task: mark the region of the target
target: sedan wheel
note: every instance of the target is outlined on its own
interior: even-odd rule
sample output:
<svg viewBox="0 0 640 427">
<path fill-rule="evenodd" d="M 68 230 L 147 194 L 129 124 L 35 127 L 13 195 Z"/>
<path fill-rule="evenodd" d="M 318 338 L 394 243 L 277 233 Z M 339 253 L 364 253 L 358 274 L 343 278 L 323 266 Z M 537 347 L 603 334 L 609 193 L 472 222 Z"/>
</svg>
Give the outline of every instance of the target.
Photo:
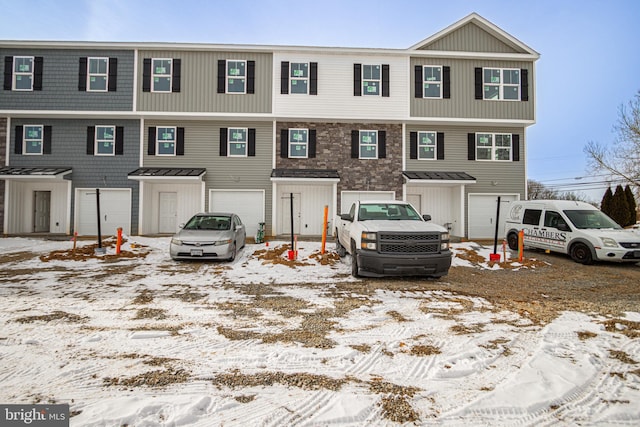
<svg viewBox="0 0 640 427">
<path fill-rule="evenodd" d="M 234 243 L 231 249 L 230 257 L 228 259 L 229 262 L 233 262 L 235 260 L 236 256 L 237 249 L 235 244 Z"/>
</svg>

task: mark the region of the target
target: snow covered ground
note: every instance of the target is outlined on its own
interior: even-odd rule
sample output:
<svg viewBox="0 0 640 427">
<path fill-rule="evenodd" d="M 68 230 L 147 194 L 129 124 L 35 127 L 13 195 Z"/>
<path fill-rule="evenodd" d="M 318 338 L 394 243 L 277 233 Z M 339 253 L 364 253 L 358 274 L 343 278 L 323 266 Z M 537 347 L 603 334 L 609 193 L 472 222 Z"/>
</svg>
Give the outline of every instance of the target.
<svg viewBox="0 0 640 427">
<path fill-rule="evenodd" d="M 95 426 L 398 425 L 640 425 L 640 340 L 637 333 L 640 312 L 628 312 L 624 318 L 614 319 L 584 313 L 566 312 L 548 325 L 540 326 L 514 312 L 500 311 L 487 300 L 441 291 L 421 291 L 414 280 L 404 290 L 387 290 L 350 277 L 349 258 L 325 265 L 310 256 L 319 251 L 320 242 L 299 242 L 298 265 L 270 260 L 266 256 L 284 242 L 247 246 L 233 263 L 175 263 L 168 256 L 169 239 L 133 237 L 122 248 L 133 253 L 148 253 L 145 258 L 113 258 L 109 248 L 106 257 L 83 260 L 53 259 L 43 262 L 39 256 L 70 248 L 71 243 L 19 238 L 0 239 L 0 403 L 70 403 L 72 426 Z M 455 253 L 469 248 L 487 259 L 491 249 L 468 243 L 455 245 Z M 455 257 L 454 268 L 500 268 Z"/>
</svg>

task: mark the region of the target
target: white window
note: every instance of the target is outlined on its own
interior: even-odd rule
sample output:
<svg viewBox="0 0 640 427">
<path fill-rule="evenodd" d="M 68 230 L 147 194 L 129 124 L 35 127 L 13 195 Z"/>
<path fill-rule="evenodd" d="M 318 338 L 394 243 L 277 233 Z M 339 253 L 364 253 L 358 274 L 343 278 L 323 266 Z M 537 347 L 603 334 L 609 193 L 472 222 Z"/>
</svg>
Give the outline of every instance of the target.
<svg viewBox="0 0 640 427">
<path fill-rule="evenodd" d="M 156 132 L 157 149 L 156 151 L 157 155 L 162 156 L 175 156 L 176 152 L 176 127 L 157 127 Z"/>
<path fill-rule="evenodd" d="M 23 129 L 23 154 L 30 155 L 43 155 L 43 125 L 25 125 Z"/>
<path fill-rule="evenodd" d="M 486 133 L 478 133 L 476 136 L 476 160 L 499 161 L 511 161 L 512 139 L 512 134 Z"/>
<path fill-rule="evenodd" d="M 172 59 L 158 59 L 154 58 L 152 61 L 152 73 L 151 77 L 152 83 L 152 92 L 171 92 L 172 86 Z"/>
<path fill-rule="evenodd" d="M 228 157 L 247 157 L 248 137 L 248 128 L 228 128 Z"/>
<path fill-rule="evenodd" d="M 308 158 L 308 129 L 289 129 L 289 158 Z"/>
<path fill-rule="evenodd" d="M 238 93 L 242 94 L 246 93 L 246 61 L 234 60 L 226 60 L 227 72 L 226 80 L 227 88 L 227 93 Z"/>
<path fill-rule="evenodd" d="M 423 98 L 442 98 L 442 66 L 423 66 Z"/>
<path fill-rule="evenodd" d="M 364 130 L 359 132 L 359 147 L 360 159 L 377 159 L 378 155 L 377 145 L 378 135 L 378 131 L 372 131 Z"/>
<path fill-rule="evenodd" d="M 29 91 L 33 90 L 34 62 L 34 57 L 23 57 L 17 56 L 13 58 L 14 63 L 13 78 L 13 90 L 20 91 Z"/>
<path fill-rule="evenodd" d="M 95 126 L 95 144 L 96 144 L 94 152 L 97 155 L 115 155 L 115 126 Z"/>
<path fill-rule="evenodd" d="M 372 95 L 379 96 L 381 89 L 381 65 L 362 65 L 362 95 Z"/>
<path fill-rule="evenodd" d="M 87 59 L 87 68 L 88 66 L 87 75 L 87 91 L 105 92 L 108 88 L 107 84 L 108 82 L 108 58 L 90 58 Z"/>
<path fill-rule="evenodd" d="M 520 100 L 520 69 L 509 69 L 483 68 L 483 99 L 488 100 Z"/>
<path fill-rule="evenodd" d="M 309 86 L 309 63 L 290 63 L 290 93 L 307 94 Z"/>
<path fill-rule="evenodd" d="M 418 132 L 418 159 L 431 160 L 436 160 L 436 138 L 437 136 L 436 132 Z"/>
</svg>

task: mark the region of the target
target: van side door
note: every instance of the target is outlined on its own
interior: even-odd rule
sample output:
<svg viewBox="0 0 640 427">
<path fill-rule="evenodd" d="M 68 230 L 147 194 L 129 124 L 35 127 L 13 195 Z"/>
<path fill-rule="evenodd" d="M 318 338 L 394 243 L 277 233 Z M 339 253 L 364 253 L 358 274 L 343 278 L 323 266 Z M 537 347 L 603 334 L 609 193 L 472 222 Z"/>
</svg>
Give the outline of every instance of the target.
<svg viewBox="0 0 640 427">
<path fill-rule="evenodd" d="M 542 209 L 535 209 L 529 208 L 524 210 L 522 222 L 522 227 L 524 231 L 524 245 L 527 246 L 537 248 L 543 248 L 543 244 L 540 238 L 540 222 L 542 215 Z"/>
<path fill-rule="evenodd" d="M 540 229 L 544 236 L 544 249 L 558 252 L 567 253 L 568 233 L 570 229 L 566 221 L 560 213 L 555 211 L 547 210 L 544 214 L 544 226 Z"/>
</svg>

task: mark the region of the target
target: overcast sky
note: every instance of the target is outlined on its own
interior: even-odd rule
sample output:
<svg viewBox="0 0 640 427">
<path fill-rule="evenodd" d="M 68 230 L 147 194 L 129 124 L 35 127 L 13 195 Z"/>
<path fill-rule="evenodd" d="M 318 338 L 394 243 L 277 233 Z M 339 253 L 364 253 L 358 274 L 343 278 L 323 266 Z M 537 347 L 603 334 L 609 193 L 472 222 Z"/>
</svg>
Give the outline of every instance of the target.
<svg viewBox="0 0 640 427">
<path fill-rule="evenodd" d="M 0 39 L 9 40 L 127 41 L 257 44 L 390 48 L 407 48 L 443 29 L 471 13 L 476 12 L 541 54 L 536 66 L 537 123 L 527 129 L 527 157 L 528 177 L 559 188 L 581 190 L 597 202 L 605 191 L 602 184 L 571 187 L 564 185 L 600 181 L 602 177 L 590 178 L 583 147 L 590 140 L 610 145 L 615 139 L 613 127 L 617 120 L 619 107 L 629 102 L 640 87 L 640 0 L 553 0 L 415 1 L 393 0 L 350 1 L 346 0 L 299 1 L 137 0 L 0 0 Z M 588 193 L 584 189 L 601 187 Z"/>
</svg>

